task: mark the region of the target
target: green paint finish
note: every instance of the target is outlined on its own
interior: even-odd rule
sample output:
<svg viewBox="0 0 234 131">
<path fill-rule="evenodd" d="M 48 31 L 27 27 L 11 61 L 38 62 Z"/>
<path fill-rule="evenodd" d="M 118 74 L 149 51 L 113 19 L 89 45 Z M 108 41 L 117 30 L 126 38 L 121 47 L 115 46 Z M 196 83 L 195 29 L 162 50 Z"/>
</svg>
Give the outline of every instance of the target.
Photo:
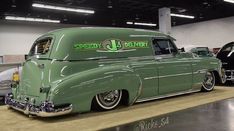
<svg viewBox="0 0 234 131">
<path fill-rule="evenodd" d="M 216 58 L 210 57 L 205 58 L 195 57 L 191 54 L 187 53 L 178 53 L 170 56 L 164 57 L 160 60 L 156 60 L 152 46 L 152 37 L 163 39 L 173 39 L 170 37 L 161 33 L 146 30 L 113 28 L 72 28 L 68 29 L 63 29 L 51 32 L 39 38 L 42 39 L 49 37 L 53 38 L 51 47 L 47 53 L 42 55 L 30 56 L 28 60 L 24 63 L 21 80 L 17 88 L 13 89 L 14 101 L 24 102 L 25 98 L 29 98 L 29 103 L 37 106 L 41 105 L 44 101 L 48 101 L 52 102 L 56 105 L 72 104 L 73 108 L 72 112 L 85 112 L 90 111 L 92 101 L 95 95 L 108 91 L 115 90 L 124 90 L 128 92 L 129 99 L 129 104 L 135 103 L 135 100 L 148 99 L 152 97 L 167 95 L 178 92 L 196 90 L 200 89 L 205 75 L 205 71 L 216 71 L 220 73 L 221 63 Z M 40 88 L 46 89 L 46 91 L 40 92 Z"/>
</svg>

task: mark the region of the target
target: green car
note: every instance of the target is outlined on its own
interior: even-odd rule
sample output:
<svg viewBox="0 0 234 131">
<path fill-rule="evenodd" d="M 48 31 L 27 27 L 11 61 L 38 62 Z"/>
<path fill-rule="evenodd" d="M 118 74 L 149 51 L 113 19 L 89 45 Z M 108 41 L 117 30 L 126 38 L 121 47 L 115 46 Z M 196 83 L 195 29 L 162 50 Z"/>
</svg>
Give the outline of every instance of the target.
<svg viewBox="0 0 234 131">
<path fill-rule="evenodd" d="M 135 103 L 200 91 L 212 91 L 216 82 L 222 82 L 221 64 L 218 59 L 211 57 L 202 58 L 194 56 L 192 53 L 183 53 L 179 51 L 174 43 L 174 39 L 167 35 L 153 31 L 137 29 L 111 28 L 95 28 L 87 27 L 85 28 L 71 28 L 58 30 L 50 32 L 37 39 L 33 45 L 23 66 L 22 76 L 19 82 L 12 86 L 12 93 L 6 96 L 5 102 L 9 107 L 22 112 L 28 115 L 34 115 L 42 117 L 49 117 L 63 115 L 71 113 L 79 113 L 88 112 L 93 109 L 110 110 L 115 108 L 121 104 L 131 105 Z"/>
</svg>

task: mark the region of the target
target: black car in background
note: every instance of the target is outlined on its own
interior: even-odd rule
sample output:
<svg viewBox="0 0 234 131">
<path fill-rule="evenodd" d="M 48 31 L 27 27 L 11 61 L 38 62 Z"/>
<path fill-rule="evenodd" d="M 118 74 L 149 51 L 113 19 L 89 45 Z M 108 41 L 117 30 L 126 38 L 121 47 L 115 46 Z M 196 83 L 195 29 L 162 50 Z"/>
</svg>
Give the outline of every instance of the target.
<svg viewBox="0 0 234 131">
<path fill-rule="evenodd" d="M 231 42 L 227 44 L 221 48 L 217 55 L 217 58 L 220 59 L 223 65 L 223 69 L 224 67 L 226 74 L 226 78 L 227 76 L 226 80 L 230 81 L 234 81 L 234 42 Z"/>
</svg>

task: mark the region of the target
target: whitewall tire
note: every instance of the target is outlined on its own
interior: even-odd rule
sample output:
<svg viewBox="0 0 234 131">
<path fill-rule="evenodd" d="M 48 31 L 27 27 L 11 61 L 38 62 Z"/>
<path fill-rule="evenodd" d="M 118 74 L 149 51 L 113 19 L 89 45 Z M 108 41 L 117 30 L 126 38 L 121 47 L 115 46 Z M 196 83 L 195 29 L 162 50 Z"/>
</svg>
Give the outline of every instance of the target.
<svg viewBox="0 0 234 131">
<path fill-rule="evenodd" d="M 110 91 L 102 93 L 96 95 L 94 99 L 94 104 L 96 109 L 107 110 L 111 110 L 117 107 L 119 104 L 121 100 L 122 96 L 122 90 L 112 90 L 114 91 Z"/>
<path fill-rule="evenodd" d="M 204 91 L 208 92 L 213 90 L 215 85 L 215 76 L 213 72 L 207 72 L 205 76 L 205 78 L 203 82 L 202 89 L 202 91 Z"/>
</svg>

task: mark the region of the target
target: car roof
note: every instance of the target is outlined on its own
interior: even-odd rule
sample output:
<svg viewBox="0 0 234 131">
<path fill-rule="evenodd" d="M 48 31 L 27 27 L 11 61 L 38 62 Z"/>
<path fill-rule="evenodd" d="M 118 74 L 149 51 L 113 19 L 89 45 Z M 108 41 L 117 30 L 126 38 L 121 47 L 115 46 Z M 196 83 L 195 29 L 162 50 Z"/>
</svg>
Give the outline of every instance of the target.
<svg viewBox="0 0 234 131">
<path fill-rule="evenodd" d="M 71 32 L 75 33 L 79 33 L 83 31 L 92 32 L 93 35 L 93 32 L 99 33 L 103 31 L 113 33 L 122 33 L 131 35 L 131 34 L 135 35 L 133 34 L 145 35 L 149 35 L 158 36 L 167 37 L 169 36 L 158 31 L 149 30 L 141 29 L 127 28 L 123 28 L 107 27 L 75 27 L 71 28 L 64 28 L 55 30 L 47 33 L 46 35 L 50 34 L 54 34 L 67 33 Z"/>
</svg>

